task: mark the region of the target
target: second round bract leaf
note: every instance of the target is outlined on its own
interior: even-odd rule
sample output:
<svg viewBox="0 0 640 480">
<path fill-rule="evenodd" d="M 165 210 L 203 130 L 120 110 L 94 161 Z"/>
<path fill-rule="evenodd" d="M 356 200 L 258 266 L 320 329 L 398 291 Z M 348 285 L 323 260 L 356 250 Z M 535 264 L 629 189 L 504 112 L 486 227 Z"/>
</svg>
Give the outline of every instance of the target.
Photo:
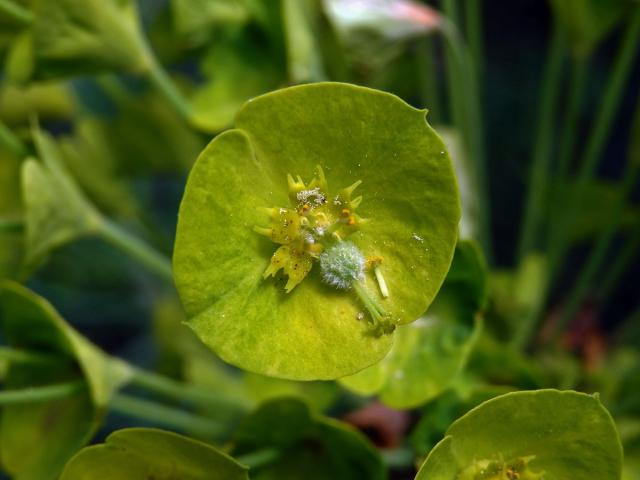
<svg viewBox="0 0 640 480">
<path fill-rule="evenodd" d="M 230 363 L 258 373 L 293 379 L 333 379 L 356 372 L 382 359 L 392 344 L 394 326 L 416 320 L 427 308 L 438 291 L 449 268 L 455 245 L 460 211 L 456 184 L 449 157 L 441 140 L 425 121 L 425 112 L 413 108 L 391 94 L 345 84 L 323 83 L 285 89 L 249 101 L 238 114 L 235 129 L 218 136 L 201 154 L 190 175 L 180 209 L 173 265 L 176 284 L 191 326 L 203 342 Z"/>
</svg>

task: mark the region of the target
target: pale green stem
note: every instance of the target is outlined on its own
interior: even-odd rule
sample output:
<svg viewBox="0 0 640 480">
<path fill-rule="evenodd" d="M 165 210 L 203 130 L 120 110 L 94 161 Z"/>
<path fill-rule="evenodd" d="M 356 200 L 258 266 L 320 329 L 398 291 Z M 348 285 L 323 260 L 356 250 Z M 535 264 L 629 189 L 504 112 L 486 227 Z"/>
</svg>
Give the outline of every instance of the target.
<svg viewBox="0 0 640 480">
<path fill-rule="evenodd" d="M 551 193 L 551 206 L 562 205 L 565 199 L 564 188 L 568 183 L 572 160 L 574 156 L 581 107 L 585 89 L 588 71 L 588 58 L 578 58 L 573 61 L 569 93 L 569 103 L 565 112 L 564 125 L 558 156 L 556 180 L 552 184 L 556 187 Z M 548 210 L 550 218 L 548 236 L 548 245 L 553 245 L 556 240 L 555 236 L 563 228 L 556 225 L 562 221 L 563 210 L 555 208 Z"/>
<path fill-rule="evenodd" d="M 476 75 L 466 47 L 452 21 L 443 22 L 442 32 L 446 43 L 447 70 L 449 82 L 449 92 L 454 122 L 461 132 L 469 162 L 473 169 L 471 173 L 477 195 L 480 228 L 479 239 L 488 260 L 492 259 L 490 219 L 490 207 L 488 199 L 488 183 L 482 118 L 480 110 L 480 103 Z M 445 10 L 450 20 L 458 17 L 454 1 L 445 0 Z"/>
<path fill-rule="evenodd" d="M 181 410 L 163 405 L 152 401 L 140 399 L 129 395 L 121 394 L 115 394 L 109 405 L 110 409 L 121 414 L 141 419 L 168 427 L 187 432 L 192 432 L 197 435 L 209 438 L 225 436 L 227 428 L 224 424 Z"/>
<path fill-rule="evenodd" d="M 11 347 L 0 346 L 0 358 L 8 361 L 12 363 L 31 364 L 50 364 L 53 362 L 64 362 L 65 360 L 59 357 L 53 355 L 11 348 Z"/>
<path fill-rule="evenodd" d="M 190 120 L 192 112 L 191 106 L 189 102 L 180 91 L 171 79 L 168 74 L 160 63 L 154 59 L 151 63 L 148 72 L 149 78 L 157 89 L 169 102 L 181 116 L 186 120 Z"/>
<path fill-rule="evenodd" d="M 416 48 L 417 60 L 417 69 L 420 80 L 420 93 L 423 106 L 429 110 L 428 117 L 430 124 L 436 124 L 441 123 L 442 112 L 442 108 L 438 91 L 438 81 L 435 61 L 435 50 L 432 39 L 424 37 L 418 40 Z"/>
<path fill-rule="evenodd" d="M 86 389 L 85 381 L 74 382 L 51 385 L 26 388 L 21 389 L 0 391 L 0 406 L 31 403 L 45 402 L 64 398 Z"/>
<path fill-rule="evenodd" d="M 104 219 L 100 224 L 99 235 L 106 241 L 118 249 L 124 252 L 144 265 L 171 284 L 173 284 L 173 278 L 170 260 L 139 239 L 108 219 Z"/>
<path fill-rule="evenodd" d="M 227 409 L 232 408 L 239 411 L 243 411 L 247 409 L 249 405 L 243 405 L 232 399 L 219 395 L 218 393 L 192 386 L 155 373 L 134 368 L 131 384 L 153 392 L 178 402 L 183 401 L 206 406 L 219 406 Z"/>
<path fill-rule="evenodd" d="M 12 18 L 24 24 L 30 24 L 33 20 L 33 13 L 21 5 L 14 2 L 10 0 L 0 0 L 0 11 L 3 12 Z"/>
<path fill-rule="evenodd" d="M 483 26 L 483 0 L 465 0 L 464 4 L 465 10 L 465 19 L 466 35 L 473 63 L 473 67 L 476 73 L 479 91 L 482 91 L 484 71 L 484 42 L 482 26 Z"/>
<path fill-rule="evenodd" d="M 282 454 L 279 450 L 272 448 L 264 448 L 266 449 L 257 450 L 253 452 L 239 456 L 234 457 L 237 462 L 252 469 L 256 469 L 271 463 L 280 458 Z"/>
<path fill-rule="evenodd" d="M 525 256 L 534 250 L 542 216 L 544 201 L 549 182 L 549 173 L 551 161 L 552 142 L 555 120 L 556 104 L 562 77 L 562 68 L 565 46 L 564 38 L 559 27 L 555 24 L 548 50 L 542 83 L 541 98 L 537 117 L 538 121 L 530 174 L 530 181 L 524 209 L 524 219 L 521 228 L 518 250 L 519 263 L 523 260 Z"/>
<path fill-rule="evenodd" d="M 21 139 L 11 131 L 11 129 L 0 120 L 0 145 L 3 145 L 11 152 L 17 157 L 22 158 L 26 156 L 28 151 L 27 147 Z"/>
<path fill-rule="evenodd" d="M 550 278 L 553 279 L 568 249 L 568 234 L 571 230 L 586 187 L 593 176 L 603 149 L 612 127 L 614 118 L 617 111 L 639 46 L 640 28 L 640 9 L 636 9 L 626 32 L 621 47 L 607 85 L 604 98 L 596 118 L 591 134 L 587 137 L 588 141 L 574 190 L 570 194 L 562 219 L 557 225 L 558 233 L 557 239 L 552 246 L 549 258 Z"/>
</svg>

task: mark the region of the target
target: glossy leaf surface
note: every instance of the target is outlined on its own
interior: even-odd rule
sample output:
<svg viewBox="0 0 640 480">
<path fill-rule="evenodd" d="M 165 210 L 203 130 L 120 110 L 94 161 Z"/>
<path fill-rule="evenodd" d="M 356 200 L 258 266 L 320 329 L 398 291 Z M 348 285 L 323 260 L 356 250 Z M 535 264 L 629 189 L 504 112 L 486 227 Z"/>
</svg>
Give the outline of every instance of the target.
<svg viewBox="0 0 640 480">
<path fill-rule="evenodd" d="M 366 288 L 399 323 L 410 323 L 425 311 L 439 289 L 451 263 L 460 211 L 452 168 L 443 143 L 425 121 L 424 114 L 391 95 L 350 85 L 326 83 L 295 87 L 264 95 L 246 104 L 236 118 L 236 128 L 217 137 L 202 153 L 191 172 L 181 206 L 174 255 L 175 280 L 191 326 L 205 343 L 227 361 L 253 372 L 294 379 L 331 379 L 355 372 L 380 360 L 392 344 L 392 335 L 372 335 L 370 324 L 358 320 L 363 308 L 352 292 L 341 292 L 321 283 L 317 267 L 289 294 L 284 293 L 283 282 L 262 278 L 276 245 L 252 229 L 267 220 L 258 208 L 288 206 L 286 175 L 299 174 L 308 181 L 315 174 L 317 164 L 324 169 L 329 188 L 336 192 L 361 179 L 363 185 L 357 190 L 364 198 L 357 212 L 369 220 L 350 238 L 366 256 L 383 256 L 382 269 L 391 295 L 383 300 L 373 275 L 367 275 Z"/>
<path fill-rule="evenodd" d="M 508 471 L 520 473 L 516 478 L 531 479 L 543 478 L 547 480 L 585 480 L 597 478 L 601 480 L 619 480 L 621 475 L 622 451 L 615 427 L 610 415 L 596 397 L 572 391 L 540 390 L 509 393 L 486 402 L 472 410 L 451 425 L 445 437 L 431 452 L 417 475 L 416 480 L 452 480 L 480 478 L 480 470 L 489 468 L 501 472 L 487 478 L 496 479 L 508 478 Z M 526 468 L 519 467 L 518 462 L 525 462 Z"/>
<path fill-rule="evenodd" d="M 246 468 L 221 452 L 206 444 L 171 432 L 145 428 L 131 428 L 117 431 L 111 434 L 104 444 L 89 447 L 81 451 L 69 462 L 61 476 L 61 480 L 118 480 L 122 479 L 135 480 L 170 480 L 174 479 L 189 480 L 248 480 Z"/>
</svg>

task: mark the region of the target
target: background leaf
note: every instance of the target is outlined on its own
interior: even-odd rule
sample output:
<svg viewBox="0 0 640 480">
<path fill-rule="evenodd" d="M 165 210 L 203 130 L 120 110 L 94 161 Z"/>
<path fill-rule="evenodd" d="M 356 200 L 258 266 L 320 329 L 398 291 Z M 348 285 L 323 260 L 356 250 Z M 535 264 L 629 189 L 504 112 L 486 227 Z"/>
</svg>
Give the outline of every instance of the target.
<svg viewBox="0 0 640 480">
<path fill-rule="evenodd" d="M 188 480 L 248 480 L 246 469 L 231 458 L 206 444 L 171 432 L 144 428 L 131 428 L 117 431 L 108 436 L 104 444 L 86 448 L 79 453 L 69 462 L 61 476 L 61 480 L 113 479 L 146 480 L 150 479 L 163 480 L 179 479 Z"/>
<path fill-rule="evenodd" d="M 603 480 L 618 480 L 621 474 L 622 450 L 616 429 L 609 414 L 596 397 L 572 391 L 541 390 L 530 392 L 513 392 L 485 402 L 453 423 L 447 431 L 447 435 L 433 450 L 419 471 L 416 480 L 452 480 L 460 478 L 459 474 L 468 467 L 479 466 L 486 460 L 509 464 L 520 459 L 530 458 L 529 468 L 533 472 L 544 472 L 544 479 L 559 480 L 569 478 L 580 480 L 597 478 Z"/>
<path fill-rule="evenodd" d="M 258 480 L 293 478 L 345 480 L 359 478 L 375 480 L 385 478 L 381 459 L 376 451 L 359 432 L 335 420 L 315 416 L 301 400 L 293 398 L 284 398 L 264 403 L 244 421 L 238 430 L 235 439 L 234 455 L 245 455 L 267 448 L 278 452 L 275 460 L 251 471 L 251 479 Z"/>
</svg>

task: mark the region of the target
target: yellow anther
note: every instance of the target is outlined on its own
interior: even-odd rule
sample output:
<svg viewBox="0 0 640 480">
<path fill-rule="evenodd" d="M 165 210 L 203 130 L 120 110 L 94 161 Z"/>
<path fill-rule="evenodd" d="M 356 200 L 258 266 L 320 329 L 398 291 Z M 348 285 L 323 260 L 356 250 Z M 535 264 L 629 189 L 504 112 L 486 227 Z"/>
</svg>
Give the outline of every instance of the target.
<svg viewBox="0 0 640 480">
<path fill-rule="evenodd" d="M 367 268 L 371 268 L 376 267 L 382 263 L 384 259 L 382 256 L 376 255 L 378 256 L 372 256 L 367 258 L 366 261 L 366 266 Z"/>
</svg>

